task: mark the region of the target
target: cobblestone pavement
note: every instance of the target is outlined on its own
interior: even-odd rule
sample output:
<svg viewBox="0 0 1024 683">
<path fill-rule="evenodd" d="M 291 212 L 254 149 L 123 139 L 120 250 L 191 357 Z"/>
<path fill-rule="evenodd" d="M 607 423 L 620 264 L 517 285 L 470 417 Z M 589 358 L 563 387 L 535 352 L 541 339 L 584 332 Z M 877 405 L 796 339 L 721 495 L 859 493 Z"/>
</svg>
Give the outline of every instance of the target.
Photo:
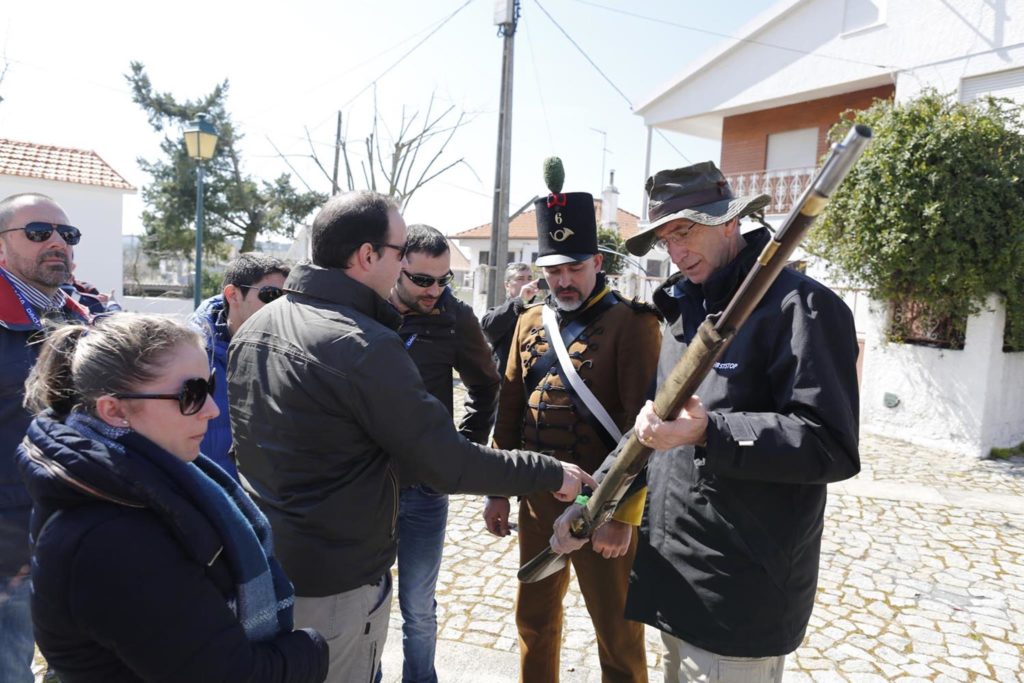
<svg viewBox="0 0 1024 683">
<path fill-rule="evenodd" d="M 817 603 L 802 647 L 787 659 L 785 683 L 971 681 L 1024 682 L 1024 484 L 1024 460 L 984 461 L 927 450 L 890 439 L 862 438 L 862 472 L 856 479 L 832 487 L 827 508 Z M 513 613 L 519 553 L 514 538 L 500 539 L 487 534 L 480 517 L 482 502 L 475 497 L 453 496 L 437 599 L 439 623 L 438 662 L 442 681 L 515 681 L 516 632 Z M 590 622 L 574 581 L 565 601 L 566 617 L 562 648 L 562 683 L 600 681 L 600 670 Z M 400 680 L 401 620 L 395 600 L 385 657 L 385 682 Z M 648 628 L 648 660 L 652 683 L 660 682 L 661 645 L 657 631 Z"/>
<path fill-rule="evenodd" d="M 984 461 L 926 450 L 898 441 L 867 436 L 862 439 L 862 472 L 851 487 L 834 487 L 827 507 L 817 603 L 802 647 L 787 659 L 786 683 L 969 681 L 1024 682 L 1024 487 L 1024 460 Z M 442 570 L 438 586 L 439 656 L 456 643 L 477 646 L 478 661 L 465 663 L 486 670 L 487 654 L 517 652 L 513 607 L 519 554 L 514 538 L 499 539 L 486 533 L 480 515 L 482 503 L 474 497 L 453 496 Z M 562 651 L 563 680 L 600 680 L 596 646 L 581 595 L 573 587 L 566 598 L 566 620 Z M 648 659 L 652 681 L 660 681 L 661 642 L 656 631 L 648 629 Z M 900 492 L 931 490 L 934 499 L 971 493 L 965 504 L 924 503 Z M 395 607 L 388 650 L 400 649 L 400 618 Z"/>
</svg>

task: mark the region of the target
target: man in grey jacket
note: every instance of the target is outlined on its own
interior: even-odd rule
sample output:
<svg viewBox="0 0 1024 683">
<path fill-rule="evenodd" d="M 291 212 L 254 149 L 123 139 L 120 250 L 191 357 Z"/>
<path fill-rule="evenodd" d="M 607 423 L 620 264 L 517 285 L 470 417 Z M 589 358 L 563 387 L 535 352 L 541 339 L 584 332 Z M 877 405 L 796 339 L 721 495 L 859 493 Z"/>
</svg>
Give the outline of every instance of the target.
<svg viewBox="0 0 1024 683">
<path fill-rule="evenodd" d="M 295 626 L 317 628 L 328 641 L 331 652 L 329 682 L 372 681 L 379 668 L 391 602 L 390 570 L 396 556 L 399 482 L 424 482 L 437 491 L 511 495 L 553 490 L 560 500 L 572 500 L 582 484 L 594 481 L 578 468 L 536 453 L 499 451 L 474 444 L 457 433 L 447 409 L 428 393 L 397 332 L 402 316 L 385 300 L 406 264 L 406 226 L 394 202 L 374 192 L 354 192 L 331 198 L 312 222 L 312 263 L 295 266 L 285 284 L 285 296 L 259 310 L 234 336 L 229 347 L 228 375 L 232 428 L 242 482 L 272 523 L 278 557 L 296 587 Z"/>
</svg>

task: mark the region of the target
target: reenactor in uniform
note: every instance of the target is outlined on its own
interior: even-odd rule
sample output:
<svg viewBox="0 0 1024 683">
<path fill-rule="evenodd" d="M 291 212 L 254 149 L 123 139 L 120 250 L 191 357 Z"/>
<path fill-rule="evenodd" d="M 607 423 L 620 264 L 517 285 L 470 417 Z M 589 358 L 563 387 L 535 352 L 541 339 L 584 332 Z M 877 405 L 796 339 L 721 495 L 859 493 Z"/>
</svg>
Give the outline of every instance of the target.
<svg viewBox="0 0 1024 683">
<path fill-rule="evenodd" d="M 549 183 L 550 195 L 536 202 L 540 265 L 551 290 L 544 302 L 527 307 L 518 320 L 500 394 L 493 444 L 500 448 L 526 448 L 548 453 L 590 472 L 598 468 L 624 431 L 628 430 L 653 385 L 660 343 L 659 318 L 650 306 L 623 298 L 608 287 L 598 251 L 594 201 L 590 193 L 561 193 L 561 182 Z M 603 681 L 647 681 L 643 625 L 623 619 L 628 579 L 637 543 L 631 527 L 639 523 L 643 496 L 634 496 L 634 504 L 622 506 L 616 520 L 601 527 L 589 547 L 570 556 L 596 632 Z M 568 567 L 538 583 L 520 584 L 516 607 L 521 659 L 520 681 L 557 683 L 564 599 L 570 575 Z M 554 521 L 564 510 L 566 504 L 533 495 L 521 498 L 518 518 L 520 555 L 525 562 L 547 547 Z M 489 532 L 502 536 L 509 534 L 509 500 L 504 498 L 489 498 L 484 513 Z"/>
</svg>

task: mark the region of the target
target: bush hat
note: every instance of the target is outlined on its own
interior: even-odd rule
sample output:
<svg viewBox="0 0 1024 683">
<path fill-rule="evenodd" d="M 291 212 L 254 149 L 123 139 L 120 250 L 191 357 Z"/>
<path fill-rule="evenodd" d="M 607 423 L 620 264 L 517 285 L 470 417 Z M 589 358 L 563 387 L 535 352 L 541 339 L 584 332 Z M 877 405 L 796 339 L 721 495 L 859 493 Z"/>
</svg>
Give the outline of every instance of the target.
<svg viewBox="0 0 1024 683">
<path fill-rule="evenodd" d="M 770 195 L 764 194 L 734 197 L 726 179 L 713 162 L 708 161 L 681 168 L 660 171 L 646 180 L 645 190 L 649 198 L 648 211 L 649 223 L 644 230 L 626 241 L 628 251 L 637 256 L 643 256 L 649 251 L 657 238 L 655 234 L 656 229 L 667 222 L 682 218 L 704 225 L 713 226 L 724 224 L 736 217 L 742 217 L 761 210 L 770 203 Z"/>
</svg>

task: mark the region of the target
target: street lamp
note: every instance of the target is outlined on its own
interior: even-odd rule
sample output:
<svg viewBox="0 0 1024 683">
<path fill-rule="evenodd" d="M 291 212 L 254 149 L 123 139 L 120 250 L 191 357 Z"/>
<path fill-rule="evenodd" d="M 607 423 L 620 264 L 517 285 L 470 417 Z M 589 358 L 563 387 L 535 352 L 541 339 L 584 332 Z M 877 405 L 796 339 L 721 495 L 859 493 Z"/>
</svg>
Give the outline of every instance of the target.
<svg viewBox="0 0 1024 683">
<path fill-rule="evenodd" d="M 195 254 L 194 308 L 198 308 L 201 300 L 202 284 L 203 213 L 203 161 L 211 159 L 214 155 L 218 137 L 215 127 L 207 118 L 207 114 L 200 112 L 184 131 L 184 137 L 188 156 L 197 161 L 196 200 L 196 212 L 195 223 L 196 227 Z"/>
</svg>

